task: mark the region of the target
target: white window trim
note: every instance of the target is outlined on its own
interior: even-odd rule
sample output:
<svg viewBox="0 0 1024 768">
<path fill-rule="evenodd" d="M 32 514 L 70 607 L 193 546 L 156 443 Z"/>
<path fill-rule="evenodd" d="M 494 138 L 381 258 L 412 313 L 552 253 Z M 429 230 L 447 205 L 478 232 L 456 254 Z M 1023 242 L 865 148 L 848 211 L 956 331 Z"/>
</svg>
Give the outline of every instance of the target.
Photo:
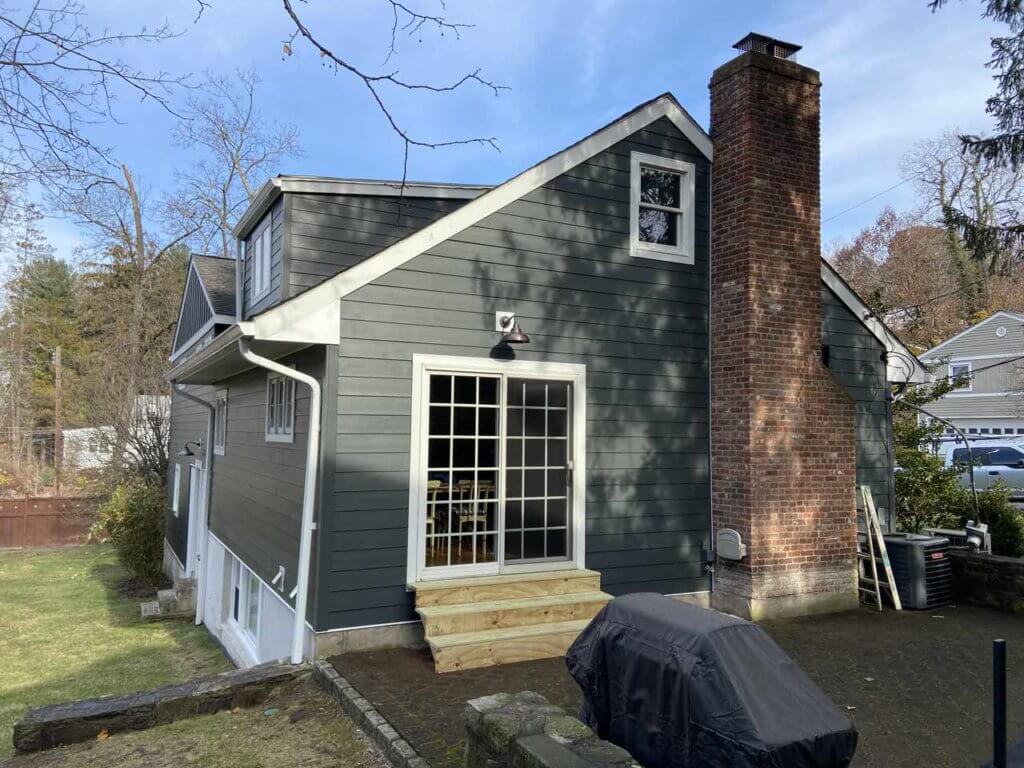
<svg viewBox="0 0 1024 768">
<path fill-rule="evenodd" d="M 295 430 L 295 414 L 296 392 L 295 380 L 277 373 L 268 373 L 266 387 L 265 418 L 265 442 L 293 443 Z M 271 432 L 270 417 L 271 383 L 277 380 L 283 380 L 290 391 L 291 398 L 289 412 L 290 419 L 285 432 Z"/>
<path fill-rule="evenodd" d="M 232 565 L 230 605 L 228 620 L 238 635 L 248 646 L 254 657 L 259 658 L 259 645 L 262 611 L 262 598 L 264 591 L 264 585 L 254 572 L 249 569 L 240 559 L 232 555 L 233 560 Z M 257 584 L 259 588 L 256 618 L 256 629 L 255 633 L 250 632 L 246 625 L 249 605 L 249 587 L 251 583 Z M 234 595 L 237 588 L 239 597 L 238 608 L 238 619 L 234 614 Z"/>
<path fill-rule="evenodd" d="M 250 270 L 251 290 L 250 305 L 262 299 L 270 292 L 271 286 L 272 256 L 272 215 L 267 217 L 267 221 L 257 228 L 246 242 L 246 254 L 250 262 Z"/>
<path fill-rule="evenodd" d="M 174 484 L 172 496 L 172 510 L 175 517 L 178 517 L 180 509 L 181 468 L 180 463 L 174 463 Z"/>
<path fill-rule="evenodd" d="M 427 576 L 438 579 L 497 573 L 552 571 L 562 568 L 585 568 L 586 469 L 586 365 L 577 364 L 413 354 L 410 461 L 409 516 L 407 558 L 407 587 L 411 589 L 413 584 Z M 421 462 L 427 451 L 427 418 L 429 411 L 426 400 L 429 389 L 429 376 L 431 372 L 503 375 L 509 377 L 547 379 L 573 382 L 572 430 L 573 450 L 572 526 L 572 557 L 564 562 L 500 566 L 503 544 L 499 522 L 499 559 L 494 563 L 433 568 L 428 575 L 422 543 L 426 517 L 426 483 L 425 462 Z M 504 425 L 500 429 L 500 450 L 504 451 Z"/>
<path fill-rule="evenodd" d="M 690 265 L 694 264 L 695 250 L 695 167 L 693 163 L 639 152 L 632 152 L 630 168 L 630 254 L 634 257 L 648 258 Z M 639 237 L 639 217 L 641 181 L 641 166 L 653 167 L 680 175 L 680 211 L 679 246 L 669 246 L 641 241 Z"/>
<path fill-rule="evenodd" d="M 972 375 L 973 369 L 971 361 L 962 361 L 960 362 L 951 362 L 948 366 L 948 377 L 951 383 L 955 383 L 956 379 L 965 375 L 967 376 L 967 382 L 966 386 L 958 387 L 954 389 L 951 393 L 970 393 L 973 389 L 973 377 Z M 966 373 L 954 374 L 952 368 L 966 366 L 967 370 Z"/>
<path fill-rule="evenodd" d="M 228 391 L 225 389 L 217 392 L 215 396 L 214 429 L 214 441 L 213 450 L 215 455 L 224 456 L 226 446 L 228 399 Z M 218 421 L 223 420 L 223 433 L 220 432 Z"/>
</svg>

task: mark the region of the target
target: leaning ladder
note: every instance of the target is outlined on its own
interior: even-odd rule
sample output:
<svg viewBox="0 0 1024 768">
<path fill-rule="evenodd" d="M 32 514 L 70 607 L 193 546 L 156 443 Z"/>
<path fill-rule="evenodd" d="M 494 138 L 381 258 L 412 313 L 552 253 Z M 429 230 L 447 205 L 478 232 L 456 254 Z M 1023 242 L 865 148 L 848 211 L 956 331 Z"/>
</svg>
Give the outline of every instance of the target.
<svg viewBox="0 0 1024 768">
<path fill-rule="evenodd" d="M 902 610 L 901 602 L 896 588 L 895 581 L 870 487 L 865 485 L 860 488 L 863 501 L 862 511 L 864 518 L 866 537 L 866 552 L 858 546 L 859 567 L 858 572 L 859 581 L 858 588 L 865 602 L 873 600 L 879 611 L 883 610 L 882 589 L 887 591 L 896 611 Z M 879 579 L 878 564 L 880 558 L 886 577 L 884 582 Z"/>
</svg>

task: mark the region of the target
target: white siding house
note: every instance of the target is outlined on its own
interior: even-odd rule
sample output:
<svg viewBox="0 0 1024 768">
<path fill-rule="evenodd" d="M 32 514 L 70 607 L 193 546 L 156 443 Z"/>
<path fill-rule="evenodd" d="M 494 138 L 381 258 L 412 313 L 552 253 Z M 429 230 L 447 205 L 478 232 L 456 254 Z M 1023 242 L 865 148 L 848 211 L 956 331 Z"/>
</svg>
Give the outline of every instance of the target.
<svg viewBox="0 0 1024 768">
<path fill-rule="evenodd" d="M 972 436 L 1004 438 L 1010 435 L 1024 440 L 1024 315 L 1006 311 L 999 311 L 924 353 L 920 357 L 937 378 L 947 377 L 963 380 L 962 386 L 927 407 L 930 412 L 952 422 Z"/>
</svg>

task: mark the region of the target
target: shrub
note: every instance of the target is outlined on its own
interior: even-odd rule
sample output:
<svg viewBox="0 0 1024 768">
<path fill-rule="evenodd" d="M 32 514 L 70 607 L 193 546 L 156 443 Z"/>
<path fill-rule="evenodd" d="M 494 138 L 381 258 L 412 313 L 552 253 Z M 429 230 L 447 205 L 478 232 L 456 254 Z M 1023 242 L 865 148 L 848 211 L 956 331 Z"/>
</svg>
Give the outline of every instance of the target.
<svg viewBox="0 0 1024 768">
<path fill-rule="evenodd" d="M 97 521 L 93 527 L 93 535 L 105 530 L 118 551 L 120 561 L 135 579 L 146 584 L 157 584 L 162 574 L 164 520 L 166 502 L 164 489 L 160 486 L 138 480 L 129 480 L 116 487 L 109 500 L 100 507 Z"/>
</svg>

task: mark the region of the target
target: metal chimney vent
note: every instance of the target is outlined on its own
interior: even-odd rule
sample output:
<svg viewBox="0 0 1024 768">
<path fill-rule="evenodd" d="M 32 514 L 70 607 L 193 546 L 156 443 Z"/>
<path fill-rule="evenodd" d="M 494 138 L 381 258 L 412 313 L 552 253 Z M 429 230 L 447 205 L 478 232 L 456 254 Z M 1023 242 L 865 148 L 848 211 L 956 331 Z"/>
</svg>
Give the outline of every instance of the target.
<svg viewBox="0 0 1024 768">
<path fill-rule="evenodd" d="M 735 44 L 734 48 L 743 52 L 753 51 L 782 59 L 794 59 L 797 52 L 801 50 L 801 46 L 789 43 L 756 33 L 750 33 Z"/>
</svg>

